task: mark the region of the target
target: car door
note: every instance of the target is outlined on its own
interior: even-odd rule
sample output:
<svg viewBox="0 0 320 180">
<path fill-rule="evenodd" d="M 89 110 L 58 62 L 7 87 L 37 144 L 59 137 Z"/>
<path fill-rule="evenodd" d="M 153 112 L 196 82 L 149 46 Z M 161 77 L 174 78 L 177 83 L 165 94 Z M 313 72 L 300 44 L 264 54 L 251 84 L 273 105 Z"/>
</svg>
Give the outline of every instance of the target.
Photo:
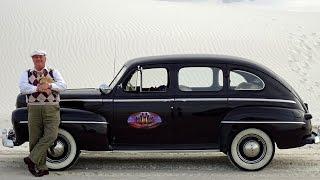
<svg viewBox="0 0 320 180">
<path fill-rule="evenodd" d="M 203 148 L 200 144 L 213 148 L 217 146 L 219 131 L 219 124 L 227 112 L 227 104 L 226 83 L 227 79 L 225 76 L 225 70 L 226 66 L 222 64 L 187 64 L 183 65 L 177 65 L 175 73 L 176 80 L 174 110 L 175 114 L 174 123 L 175 121 L 174 130 L 174 139 L 176 144 L 197 144 L 199 145 L 193 147 Z"/>
<path fill-rule="evenodd" d="M 171 109 L 173 104 L 173 93 L 171 92 L 170 81 L 170 67 L 166 65 L 156 66 L 158 65 L 150 65 L 144 66 L 134 67 L 130 70 L 128 72 L 117 87 L 114 99 L 114 119 L 112 123 L 113 141 L 115 145 L 122 146 L 128 146 L 169 144 L 172 143 L 171 136 L 172 129 L 171 128 L 172 113 Z"/>
</svg>

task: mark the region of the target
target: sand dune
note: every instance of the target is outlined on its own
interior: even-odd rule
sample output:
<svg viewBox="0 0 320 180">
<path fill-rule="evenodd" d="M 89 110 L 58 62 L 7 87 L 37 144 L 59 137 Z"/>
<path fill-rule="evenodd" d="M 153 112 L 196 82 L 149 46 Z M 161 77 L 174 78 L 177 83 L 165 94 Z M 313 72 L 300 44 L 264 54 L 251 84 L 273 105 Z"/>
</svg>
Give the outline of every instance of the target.
<svg viewBox="0 0 320 180">
<path fill-rule="evenodd" d="M 61 72 L 66 80 L 69 88 L 88 87 L 96 87 L 103 82 L 110 82 L 114 74 L 113 61 L 117 72 L 123 63 L 130 59 L 143 56 L 167 54 L 202 53 L 231 55 L 244 57 L 268 66 L 289 82 L 309 105 L 314 118 L 314 123 L 320 124 L 320 79 L 320 26 L 318 22 L 320 17 L 320 10 L 315 12 L 315 8 L 301 10 L 281 8 L 274 9 L 246 5 L 218 3 L 220 1 L 194 1 L 120 0 L 93 0 L 89 1 L 81 0 L 58 0 L 54 1 L 32 0 L 25 1 L 17 0 L 1 0 L 0 13 L 0 63 L 0 78 L 2 83 L 0 110 L 0 127 L 6 127 L 10 126 L 9 118 L 14 107 L 16 96 L 18 92 L 18 80 L 22 71 L 33 65 L 28 53 L 37 48 L 45 49 L 48 53 L 48 64 Z M 280 7 L 284 7 L 283 3 Z"/>
</svg>

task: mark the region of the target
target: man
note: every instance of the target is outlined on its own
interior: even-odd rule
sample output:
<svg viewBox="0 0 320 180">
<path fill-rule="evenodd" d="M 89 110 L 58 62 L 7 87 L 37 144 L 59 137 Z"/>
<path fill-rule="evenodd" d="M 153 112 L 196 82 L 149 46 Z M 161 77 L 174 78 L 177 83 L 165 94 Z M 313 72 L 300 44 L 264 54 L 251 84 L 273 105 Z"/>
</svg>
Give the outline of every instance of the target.
<svg viewBox="0 0 320 180">
<path fill-rule="evenodd" d="M 60 73 L 55 69 L 51 69 L 46 66 L 46 52 L 41 50 L 35 50 L 31 55 L 34 65 L 34 69 L 29 69 L 23 72 L 20 78 L 19 84 L 20 92 L 26 95 L 28 114 L 29 147 L 30 153 L 28 157 L 24 158 L 24 162 L 28 165 L 28 169 L 33 175 L 38 177 L 50 174 L 46 165 L 47 150 L 53 144 L 57 137 L 58 133 L 58 129 L 60 122 L 60 109 L 59 104 L 60 98 L 59 93 L 66 89 L 66 84 Z"/>
</svg>

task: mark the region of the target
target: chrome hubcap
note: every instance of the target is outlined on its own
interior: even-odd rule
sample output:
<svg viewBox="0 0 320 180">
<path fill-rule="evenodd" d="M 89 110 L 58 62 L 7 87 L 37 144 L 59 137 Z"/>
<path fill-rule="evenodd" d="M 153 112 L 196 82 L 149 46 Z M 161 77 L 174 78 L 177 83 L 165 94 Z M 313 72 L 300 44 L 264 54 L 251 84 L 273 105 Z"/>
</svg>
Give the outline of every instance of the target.
<svg viewBox="0 0 320 180">
<path fill-rule="evenodd" d="M 63 143 L 62 142 L 58 140 L 55 146 L 54 147 L 50 147 L 48 150 L 48 153 L 53 157 L 58 157 L 63 155 L 64 151 L 65 148 Z"/>
<path fill-rule="evenodd" d="M 267 150 L 267 148 L 265 140 L 261 137 L 255 134 L 250 134 L 246 135 L 240 139 L 237 145 L 237 153 L 240 159 L 246 163 L 252 164 L 256 163 L 260 161 L 265 157 Z"/>
<path fill-rule="evenodd" d="M 254 140 L 249 140 L 251 141 L 246 142 L 243 147 L 243 154 L 244 152 L 245 156 L 250 157 L 250 158 L 255 157 L 259 154 L 260 150 L 260 146 L 258 142 Z"/>
</svg>

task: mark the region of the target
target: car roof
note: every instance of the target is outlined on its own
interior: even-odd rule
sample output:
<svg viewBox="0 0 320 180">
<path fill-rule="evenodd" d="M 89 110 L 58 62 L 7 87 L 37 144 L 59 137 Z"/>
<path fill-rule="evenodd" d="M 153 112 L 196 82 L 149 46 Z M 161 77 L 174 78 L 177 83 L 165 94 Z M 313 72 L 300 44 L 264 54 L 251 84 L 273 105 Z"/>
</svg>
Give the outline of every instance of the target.
<svg viewBox="0 0 320 180">
<path fill-rule="evenodd" d="M 241 66 L 245 66 L 257 69 L 263 71 L 268 71 L 267 68 L 262 65 L 256 63 L 247 59 L 239 57 L 223 55 L 201 54 L 178 54 L 174 55 L 151 56 L 136 58 L 128 61 L 124 64 L 128 67 L 142 65 L 163 64 L 182 64 L 189 63 L 187 64 L 198 63 L 206 63 L 211 64 L 209 63 L 222 64 L 232 64 Z"/>
</svg>

